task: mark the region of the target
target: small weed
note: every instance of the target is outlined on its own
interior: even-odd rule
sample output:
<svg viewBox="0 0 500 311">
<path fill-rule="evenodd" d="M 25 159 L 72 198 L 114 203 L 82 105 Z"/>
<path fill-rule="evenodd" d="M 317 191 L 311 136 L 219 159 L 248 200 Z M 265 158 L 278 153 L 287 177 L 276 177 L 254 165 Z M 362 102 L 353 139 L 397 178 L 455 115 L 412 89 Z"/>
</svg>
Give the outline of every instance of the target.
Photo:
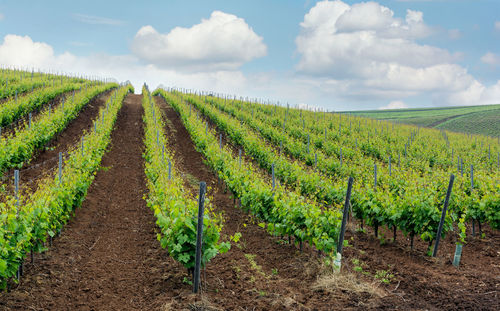
<svg viewBox="0 0 500 311">
<path fill-rule="evenodd" d="M 235 234 L 229 237 L 230 241 L 232 241 L 238 248 L 242 249 L 242 245 L 239 243 L 242 236 L 243 235 L 239 232 L 236 232 Z"/>
<path fill-rule="evenodd" d="M 234 242 L 234 243 L 238 243 L 242 236 L 243 235 L 239 232 L 236 232 L 234 235 L 230 236 L 230 240 Z"/>
<path fill-rule="evenodd" d="M 357 227 L 356 230 L 357 233 L 366 233 L 366 229 L 359 227 Z"/>
<path fill-rule="evenodd" d="M 351 260 L 353 264 L 354 265 L 353 270 L 359 272 L 363 272 L 364 268 L 368 268 L 367 267 L 366 263 L 365 263 L 360 260 L 356 258 L 354 258 Z"/>
<path fill-rule="evenodd" d="M 100 170 L 104 172 L 105 172 L 109 171 L 112 167 L 111 166 L 105 167 L 107 166 L 100 166 Z"/>
<path fill-rule="evenodd" d="M 192 280 L 190 278 L 186 277 L 183 278 L 183 283 L 191 285 L 193 285 Z"/>
<path fill-rule="evenodd" d="M 383 283 L 386 284 L 390 284 L 392 279 L 394 278 L 394 275 L 387 270 L 377 270 L 376 275 L 375 273 L 375 278 L 379 280 Z"/>
<path fill-rule="evenodd" d="M 240 275 L 241 269 L 239 266 L 233 266 L 233 269 L 236 274 L 236 278 L 239 280 L 240 279 Z"/>
<path fill-rule="evenodd" d="M 277 268 L 273 268 L 272 271 L 272 275 L 278 275 L 278 269 Z"/>
<path fill-rule="evenodd" d="M 260 290 L 259 292 L 259 296 L 263 297 L 267 295 L 268 294 L 264 291 Z"/>
<path fill-rule="evenodd" d="M 285 238 L 281 238 L 277 240 L 275 240 L 275 242 L 276 244 L 281 245 L 285 245 L 289 243 L 288 240 L 284 239 Z"/>
<path fill-rule="evenodd" d="M 255 259 L 256 255 L 254 254 L 245 254 L 245 256 L 249 262 L 251 266 L 252 269 L 256 271 L 263 276 L 265 276 L 265 274 L 262 270 L 262 267 L 256 263 Z"/>
</svg>

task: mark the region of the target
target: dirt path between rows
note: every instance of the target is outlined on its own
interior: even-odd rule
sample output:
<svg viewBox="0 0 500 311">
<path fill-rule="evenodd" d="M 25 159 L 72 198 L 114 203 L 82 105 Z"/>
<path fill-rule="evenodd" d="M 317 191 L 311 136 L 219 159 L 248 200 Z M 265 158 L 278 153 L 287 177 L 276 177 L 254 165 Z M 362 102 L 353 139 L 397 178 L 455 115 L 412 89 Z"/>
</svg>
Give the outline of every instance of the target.
<svg viewBox="0 0 500 311">
<path fill-rule="evenodd" d="M 442 242 L 439 259 L 435 260 L 425 255 L 426 244 L 417 240 L 415 252 L 409 251 L 407 239 L 399 232 L 397 243 L 387 240 L 391 233 L 381 228 L 385 238 L 377 239 L 366 233 L 355 232 L 352 222 L 346 236 L 350 246 L 345 248 L 343 263 L 344 277 L 337 280 L 324 275 L 318 267 L 318 262 L 310 248 L 301 254 L 285 240 L 270 236 L 258 226 L 257 222 L 234 206 L 232 198 L 217 186 L 217 180 L 203 162 L 203 156 L 196 152 L 189 136 L 176 112 L 161 99 L 157 97 L 167 115 L 170 134 L 170 148 L 176 151 L 177 163 L 186 174 L 190 184 L 196 187 L 196 181 L 205 180 L 214 190 L 214 201 L 218 211 L 223 213 L 225 220 L 223 234 L 230 235 L 240 231 L 243 236 L 239 247 L 233 246 L 229 253 L 217 256 L 207 268 L 205 277 L 206 287 L 204 298 L 206 307 L 209 302 L 214 309 L 233 310 L 333 310 L 337 309 L 368 310 L 376 309 L 391 310 L 397 309 L 420 310 L 457 310 L 461 309 L 498 310 L 500 306 L 499 292 L 500 280 L 498 274 L 500 253 L 495 251 L 500 240 L 497 232 L 485 228 L 486 239 L 473 239 L 465 246 L 461 267 L 457 269 L 451 265 L 455 243 L 450 235 Z M 191 297 L 185 299 L 184 306 L 187 300 L 193 305 L 195 300 Z M 223 135 L 223 143 L 233 143 L 228 139 Z M 255 265 L 250 262 L 249 255 L 254 256 Z M 238 149 L 232 146 L 233 151 Z"/>
<path fill-rule="evenodd" d="M 218 185 L 216 176 L 204 162 L 202 154 L 197 151 L 188 133 L 174 109 L 165 103 L 163 99 L 156 97 L 166 116 L 169 147 L 175 154 L 177 168 L 183 173 L 188 187 L 196 194 L 199 181 L 206 181 L 217 213 L 221 213 L 224 218 L 224 227 L 222 233 L 224 240 L 238 232 L 243 235 L 238 243 L 233 243 L 230 251 L 214 258 L 202 273 L 203 294 L 197 297 L 190 294 L 191 286 L 185 285 L 170 305 L 171 310 L 330 310 L 335 307 L 353 307 L 362 304 L 374 307 L 378 305 L 379 300 L 366 292 L 355 292 L 348 288 L 344 292 L 324 290 L 321 286 L 317 289 L 313 288 L 321 271 L 316 253 L 307 247 L 302 254 L 295 245 L 288 245 L 288 241 L 270 235 L 257 224 L 260 223 L 235 206 L 232 196 L 228 193 L 224 193 L 224 187 Z M 181 278 L 183 274 L 179 273 L 174 278 Z"/>
<path fill-rule="evenodd" d="M 156 238 L 155 218 L 143 199 L 146 192 L 142 155 L 143 147 L 143 129 L 141 99 L 141 95 L 128 95 L 118 116 L 116 127 L 112 135 L 111 150 L 104 156 L 102 164 L 105 169 L 99 171 L 81 208 L 77 210 L 71 222 L 65 227 L 61 236 L 55 240 L 52 248 L 37 259 L 34 267 L 29 265 L 20 285 L 8 293 L 0 293 L 0 309 L 5 310 L 160 310 L 169 292 L 168 275 L 172 273 L 167 268 L 171 264 Z"/>
</svg>

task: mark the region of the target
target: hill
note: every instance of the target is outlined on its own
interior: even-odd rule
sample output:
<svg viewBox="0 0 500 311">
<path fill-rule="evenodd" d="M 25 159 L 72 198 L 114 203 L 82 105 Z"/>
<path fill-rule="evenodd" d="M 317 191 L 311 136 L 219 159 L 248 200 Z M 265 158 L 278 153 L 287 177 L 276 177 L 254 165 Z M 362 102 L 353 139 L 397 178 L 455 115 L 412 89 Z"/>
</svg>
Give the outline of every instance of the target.
<svg viewBox="0 0 500 311">
<path fill-rule="evenodd" d="M 489 105 L 485 106 L 476 106 L 431 108 L 382 110 L 360 111 L 355 111 L 349 112 L 350 114 L 372 118 L 382 120 L 392 121 L 420 126 L 474 134 L 481 134 L 491 136 L 496 136 L 500 135 L 500 105 Z"/>
</svg>

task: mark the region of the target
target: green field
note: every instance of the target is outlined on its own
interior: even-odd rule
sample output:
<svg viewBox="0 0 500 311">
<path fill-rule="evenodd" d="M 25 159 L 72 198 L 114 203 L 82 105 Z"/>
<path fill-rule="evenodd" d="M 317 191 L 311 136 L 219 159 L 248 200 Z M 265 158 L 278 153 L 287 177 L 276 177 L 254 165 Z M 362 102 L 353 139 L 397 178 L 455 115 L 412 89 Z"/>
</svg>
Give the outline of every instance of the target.
<svg viewBox="0 0 500 311">
<path fill-rule="evenodd" d="M 383 120 L 394 121 L 402 123 L 466 133 L 481 134 L 491 136 L 496 136 L 500 135 L 500 105 L 488 105 L 486 106 L 446 107 L 440 108 L 401 109 L 385 110 L 357 111 L 347 112 L 351 114 Z"/>
</svg>

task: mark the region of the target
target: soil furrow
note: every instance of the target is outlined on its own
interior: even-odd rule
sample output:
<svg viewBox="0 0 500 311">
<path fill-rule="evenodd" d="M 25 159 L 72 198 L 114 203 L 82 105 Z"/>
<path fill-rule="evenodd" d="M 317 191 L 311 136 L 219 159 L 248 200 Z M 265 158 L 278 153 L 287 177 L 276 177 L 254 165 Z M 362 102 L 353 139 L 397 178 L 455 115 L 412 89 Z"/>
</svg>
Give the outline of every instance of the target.
<svg viewBox="0 0 500 311">
<path fill-rule="evenodd" d="M 232 197 L 217 186 L 217 179 L 207 166 L 203 164 L 203 156 L 197 152 L 177 113 L 160 98 L 155 97 L 166 113 L 170 148 L 175 151 L 176 163 L 186 176 L 187 182 L 196 193 L 198 181 L 203 180 L 212 186 L 216 210 L 225 216 L 223 235 L 233 235 L 236 231 L 243 234 L 237 247 L 234 242 L 228 254 L 218 255 L 207 267 L 204 276 L 204 293 L 202 297 L 189 296 L 189 287 L 184 290 L 173 306 L 180 308 L 188 304 L 230 310 L 319 310 L 346 309 L 351 310 L 382 309 L 386 310 L 403 309 L 419 310 L 460 309 L 496 310 L 499 306 L 498 293 L 498 276 L 481 271 L 481 266 L 487 266 L 493 271 L 497 271 L 499 267 L 495 262 L 499 255 L 493 252 L 498 242 L 498 234 L 484 227 L 487 238 L 483 240 L 474 240 L 465 246 L 460 270 L 451 265 L 454 243 L 450 235 L 442 242 L 439 259 L 430 258 L 420 251 L 409 252 L 407 239 L 399 232 L 396 244 L 388 240 L 392 232 L 381 227 L 381 239 L 375 239 L 370 233 L 354 232 L 355 224 L 350 224 L 346 236 L 349 246 L 345 248 L 343 274 L 337 278 L 324 273 L 313 252 L 307 248 L 303 254 L 284 240 L 271 236 L 258 226 L 258 222 L 234 206 Z M 415 241 L 420 250 L 425 248 L 427 244 Z M 223 134 L 223 143 L 227 143 Z"/>
<path fill-rule="evenodd" d="M 104 157 L 102 163 L 104 168 L 98 172 L 82 206 L 76 213 L 59 238 L 55 239 L 53 247 L 36 259 L 34 266 L 27 265 L 27 270 L 19 286 L 11 291 L 0 295 L 0 307 L 5 309 L 38 310 L 160 310 L 171 291 L 169 276 L 175 270 L 175 266 L 167 257 L 156 238 L 155 218 L 143 199 L 147 191 L 142 158 L 143 144 L 142 108 L 140 95 L 128 95 L 118 116 L 116 127 L 112 135 L 111 149 Z"/>
<path fill-rule="evenodd" d="M 209 263 L 202 274 L 204 291 L 201 297 L 189 295 L 190 287 L 186 287 L 172 305 L 174 309 L 184 308 L 189 304 L 200 307 L 228 310 L 331 310 L 333 303 L 338 304 L 341 300 L 324 291 L 315 291 L 312 286 L 322 271 L 315 252 L 307 248 L 301 253 L 294 245 L 289 245 L 287 241 L 270 235 L 257 224 L 259 222 L 236 207 L 230 194 L 224 192 L 223 186 L 218 186 L 216 175 L 203 163 L 203 156 L 196 151 L 188 133 L 174 109 L 167 105 L 162 98 L 154 97 L 160 104 L 166 116 L 169 136 L 169 148 L 175 152 L 177 169 L 183 172 L 192 191 L 196 193 L 199 181 L 206 181 L 211 188 L 212 201 L 216 207 L 216 211 L 224 216 L 224 227 L 222 233 L 226 239 L 237 232 L 242 234 L 240 241 L 232 244 L 232 248 L 228 253 L 217 256 Z M 351 303 L 359 302 L 361 298 L 373 305 L 376 301 L 367 299 L 365 294 L 350 293 Z"/>
</svg>

